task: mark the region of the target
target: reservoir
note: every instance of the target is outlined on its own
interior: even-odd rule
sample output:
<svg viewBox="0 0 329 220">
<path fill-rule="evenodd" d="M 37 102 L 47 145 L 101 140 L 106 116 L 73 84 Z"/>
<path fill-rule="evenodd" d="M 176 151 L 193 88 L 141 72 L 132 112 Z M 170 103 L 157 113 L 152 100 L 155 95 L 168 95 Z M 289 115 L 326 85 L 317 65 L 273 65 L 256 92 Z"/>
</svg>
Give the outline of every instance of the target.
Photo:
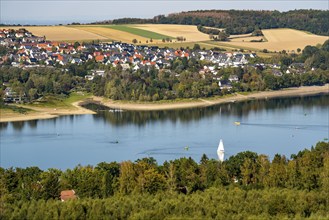
<svg viewBox="0 0 329 220">
<path fill-rule="evenodd" d="M 94 105 L 86 106 L 92 109 L 98 109 L 97 114 L 93 115 L 83 115 L 63 116 L 53 119 L 18 122 L 0 123 L 1 168 L 38 166 L 42 169 L 55 168 L 62 169 L 73 168 L 78 165 L 96 165 L 101 162 L 123 161 L 128 160 L 134 161 L 144 157 L 154 157 L 160 163 L 182 157 L 191 157 L 198 163 L 204 153 L 210 158 L 217 158 L 216 149 L 221 138 L 225 146 L 225 159 L 240 152 L 249 151 L 267 155 L 272 159 L 275 154 L 284 154 L 287 158 L 301 150 L 314 146 L 319 141 L 328 140 L 329 130 L 329 95 L 318 95 L 318 96 L 253 100 L 242 102 L 224 104 L 203 108 L 159 111 L 114 111 Z"/>
</svg>

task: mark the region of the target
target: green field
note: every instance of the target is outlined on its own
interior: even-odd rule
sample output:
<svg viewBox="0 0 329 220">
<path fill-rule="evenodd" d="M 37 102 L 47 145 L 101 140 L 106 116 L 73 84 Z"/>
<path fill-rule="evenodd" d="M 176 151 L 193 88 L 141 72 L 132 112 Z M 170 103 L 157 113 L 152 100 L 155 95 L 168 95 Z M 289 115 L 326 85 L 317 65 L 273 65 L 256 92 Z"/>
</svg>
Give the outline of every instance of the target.
<svg viewBox="0 0 329 220">
<path fill-rule="evenodd" d="M 173 37 L 164 35 L 154 32 L 141 29 L 132 27 L 131 26 L 121 25 L 108 25 L 104 26 L 100 26 L 102 27 L 109 28 L 117 30 L 126 32 L 143 37 L 153 39 L 159 39 L 159 40 L 167 38 L 171 39 L 175 39 Z"/>
<path fill-rule="evenodd" d="M 32 103 L 34 104 L 24 105 L 27 107 L 31 106 L 32 107 L 54 108 L 73 108 L 72 103 L 79 101 L 84 100 L 90 97 L 91 97 L 91 95 L 87 93 L 86 94 L 82 93 L 74 92 L 69 95 L 70 96 L 58 95 L 51 95 L 45 96 L 40 100 L 36 102 Z"/>
</svg>

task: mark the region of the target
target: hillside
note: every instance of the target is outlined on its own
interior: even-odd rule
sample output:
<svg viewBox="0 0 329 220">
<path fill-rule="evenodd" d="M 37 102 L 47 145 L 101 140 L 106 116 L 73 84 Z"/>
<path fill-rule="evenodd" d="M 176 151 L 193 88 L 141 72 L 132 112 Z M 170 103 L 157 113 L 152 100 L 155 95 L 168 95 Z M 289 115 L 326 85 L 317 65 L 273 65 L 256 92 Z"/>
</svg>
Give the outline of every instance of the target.
<svg viewBox="0 0 329 220">
<path fill-rule="evenodd" d="M 127 18 L 117 19 L 110 21 L 97 22 L 97 23 L 108 24 L 141 24 L 145 23 L 162 24 L 173 24 L 196 25 L 200 25 L 221 28 L 226 28 L 226 31 L 230 34 L 244 34 L 252 32 L 257 27 L 261 29 L 282 28 L 292 28 L 307 31 L 316 34 L 329 36 L 329 23 L 328 21 L 329 13 L 328 9 L 324 11 L 320 10 L 297 10 L 285 12 L 273 11 L 263 11 L 241 10 L 199 10 L 197 11 L 192 11 L 170 14 L 166 16 L 164 15 L 158 15 L 151 19 Z"/>
<path fill-rule="evenodd" d="M 192 48 L 196 42 L 203 48 L 209 49 L 215 47 L 219 47 L 230 51 L 238 49 L 242 49 L 256 51 L 261 51 L 266 48 L 269 51 L 280 51 L 285 50 L 288 52 L 296 52 L 299 47 L 301 49 L 308 45 L 314 46 L 318 44 L 322 44 L 329 38 L 326 36 L 320 36 L 305 32 L 287 28 L 279 29 L 263 29 L 264 36 L 251 36 L 251 34 L 235 35 L 231 35 L 228 42 L 214 41 L 210 41 L 209 35 L 198 31 L 197 26 L 193 25 L 161 24 L 127 24 L 123 25 L 81 25 L 59 26 L 26 26 L 25 28 L 38 36 L 46 36 L 46 40 L 59 41 L 90 41 L 94 40 L 109 41 L 120 41 L 128 43 L 132 43 L 135 38 L 136 43 L 154 45 L 162 47 L 168 46 L 173 48 L 188 47 Z M 251 41 L 263 39 L 263 42 L 253 42 Z M 179 41 L 177 37 L 183 38 L 183 41 Z M 12 27 L 18 29 L 23 27 Z"/>
<path fill-rule="evenodd" d="M 276 52 L 284 50 L 288 52 L 296 52 L 298 48 L 301 49 L 308 45 L 312 45 L 314 46 L 318 44 L 322 44 L 329 39 L 328 37 L 311 34 L 302 31 L 286 28 L 281 29 L 267 29 L 263 30 L 264 37 L 257 37 L 247 36 L 232 38 L 229 42 L 210 41 L 207 43 L 216 45 L 220 47 L 225 46 L 230 46 L 238 48 L 255 50 L 254 51 L 266 49 L 269 51 L 276 51 Z M 262 38 L 267 39 L 262 42 L 252 42 L 252 40 L 258 40 Z"/>
</svg>

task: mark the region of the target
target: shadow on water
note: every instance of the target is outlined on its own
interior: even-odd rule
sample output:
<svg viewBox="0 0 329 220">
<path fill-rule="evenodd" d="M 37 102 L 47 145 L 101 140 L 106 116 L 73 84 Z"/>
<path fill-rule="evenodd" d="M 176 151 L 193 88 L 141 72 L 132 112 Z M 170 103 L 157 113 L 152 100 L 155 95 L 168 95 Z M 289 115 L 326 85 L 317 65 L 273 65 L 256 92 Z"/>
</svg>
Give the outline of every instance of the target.
<svg viewBox="0 0 329 220">
<path fill-rule="evenodd" d="M 315 107 L 320 108 L 328 108 L 329 102 L 329 95 L 316 95 L 318 96 L 296 97 L 291 97 L 255 100 L 250 100 L 234 103 L 227 103 L 209 107 L 188 109 L 169 110 L 159 111 L 133 111 L 113 112 L 110 108 L 91 103 L 84 106 L 85 107 L 98 112 L 97 114 L 93 115 L 95 120 L 104 121 L 116 126 L 123 126 L 129 124 L 134 124 L 139 126 L 143 126 L 150 122 L 160 121 L 161 122 L 166 121 L 187 123 L 216 115 L 225 116 L 230 115 L 238 118 L 242 118 L 249 115 L 251 113 L 256 113 L 265 110 L 269 111 L 274 110 L 280 110 L 288 108 L 302 106 L 305 112 Z"/>
<path fill-rule="evenodd" d="M 38 122 L 38 120 L 30 120 L 32 121 L 27 121 L 27 123 L 29 127 L 29 128 L 34 129 L 36 129 Z"/>
<path fill-rule="evenodd" d="M 0 123 L 0 132 L 2 130 L 6 130 L 9 124 L 8 122 L 2 122 L 4 123 Z"/>
<path fill-rule="evenodd" d="M 12 122 L 13 129 L 16 131 L 20 131 L 24 128 L 25 124 L 26 123 L 28 123 L 23 121 L 19 121 L 17 122 Z"/>
<path fill-rule="evenodd" d="M 329 102 L 329 95 L 324 95 L 301 97 L 291 97 L 255 100 L 249 100 L 241 102 L 220 104 L 220 105 L 198 108 L 173 110 L 153 111 L 114 111 L 110 108 L 98 104 L 90 103 L 83 106 L 87 108 L 98 112 L 93 116 L 94 120 L 103 121 L 107 122 L 112 125 L 119 126 L 124 126 L 130 124 L 141 126 L 143 126 L 151 122 L 162 122 L 167 121 L 184 123 L 188 123 L 194 121 L 198 121 L 204 118 L 209 118 L 215 115 L 226 116 L 230 115 L 238 118 L 242 118 L 249 115 L 251 113 L 256 113 L 265 109 L 269 111 L 274 110 L 279 110 L 287 108 L 302 106 L 306 112 L 314 107 L 319 108 L 328 108 Z M 39 120 L 32 120 L 24 122 L 24 121 L 6 123 L 8 122 L 0 123 L 0 130 L 6 129 L 9 124 L 12 124 L 15 131 L 21 131 L 26 124 L 32 129 L 36 128 Z M 55 126 L 57 120 L 69 120 L 73 123 L 76 116 L 72 115 L 70 116 L 62 116 L 58 118 L 50 119 L 46 119 L 53 122 Z"/>
</svg>

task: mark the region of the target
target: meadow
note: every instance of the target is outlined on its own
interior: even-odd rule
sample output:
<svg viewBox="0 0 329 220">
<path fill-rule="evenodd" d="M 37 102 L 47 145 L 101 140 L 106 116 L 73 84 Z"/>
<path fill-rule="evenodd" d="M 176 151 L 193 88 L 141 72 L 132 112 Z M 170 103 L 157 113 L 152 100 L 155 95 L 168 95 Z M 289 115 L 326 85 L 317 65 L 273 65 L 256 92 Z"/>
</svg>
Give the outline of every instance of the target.
<svg viewBox="0 0 329 220">
<path fill-rule="evenodd" d="M 145 38 L 152 39 L 156 39 L 160 40 L 168 38 L 171 39 L 173 39 L 173 37 L 156 32 L 148 30 L 146 30 L 138 28 L 138 26 L 130 25 L 108 25 L 106 26 L 102 26 L 100 27 L 108 28 L 125 32 Z"/>
</svg>

